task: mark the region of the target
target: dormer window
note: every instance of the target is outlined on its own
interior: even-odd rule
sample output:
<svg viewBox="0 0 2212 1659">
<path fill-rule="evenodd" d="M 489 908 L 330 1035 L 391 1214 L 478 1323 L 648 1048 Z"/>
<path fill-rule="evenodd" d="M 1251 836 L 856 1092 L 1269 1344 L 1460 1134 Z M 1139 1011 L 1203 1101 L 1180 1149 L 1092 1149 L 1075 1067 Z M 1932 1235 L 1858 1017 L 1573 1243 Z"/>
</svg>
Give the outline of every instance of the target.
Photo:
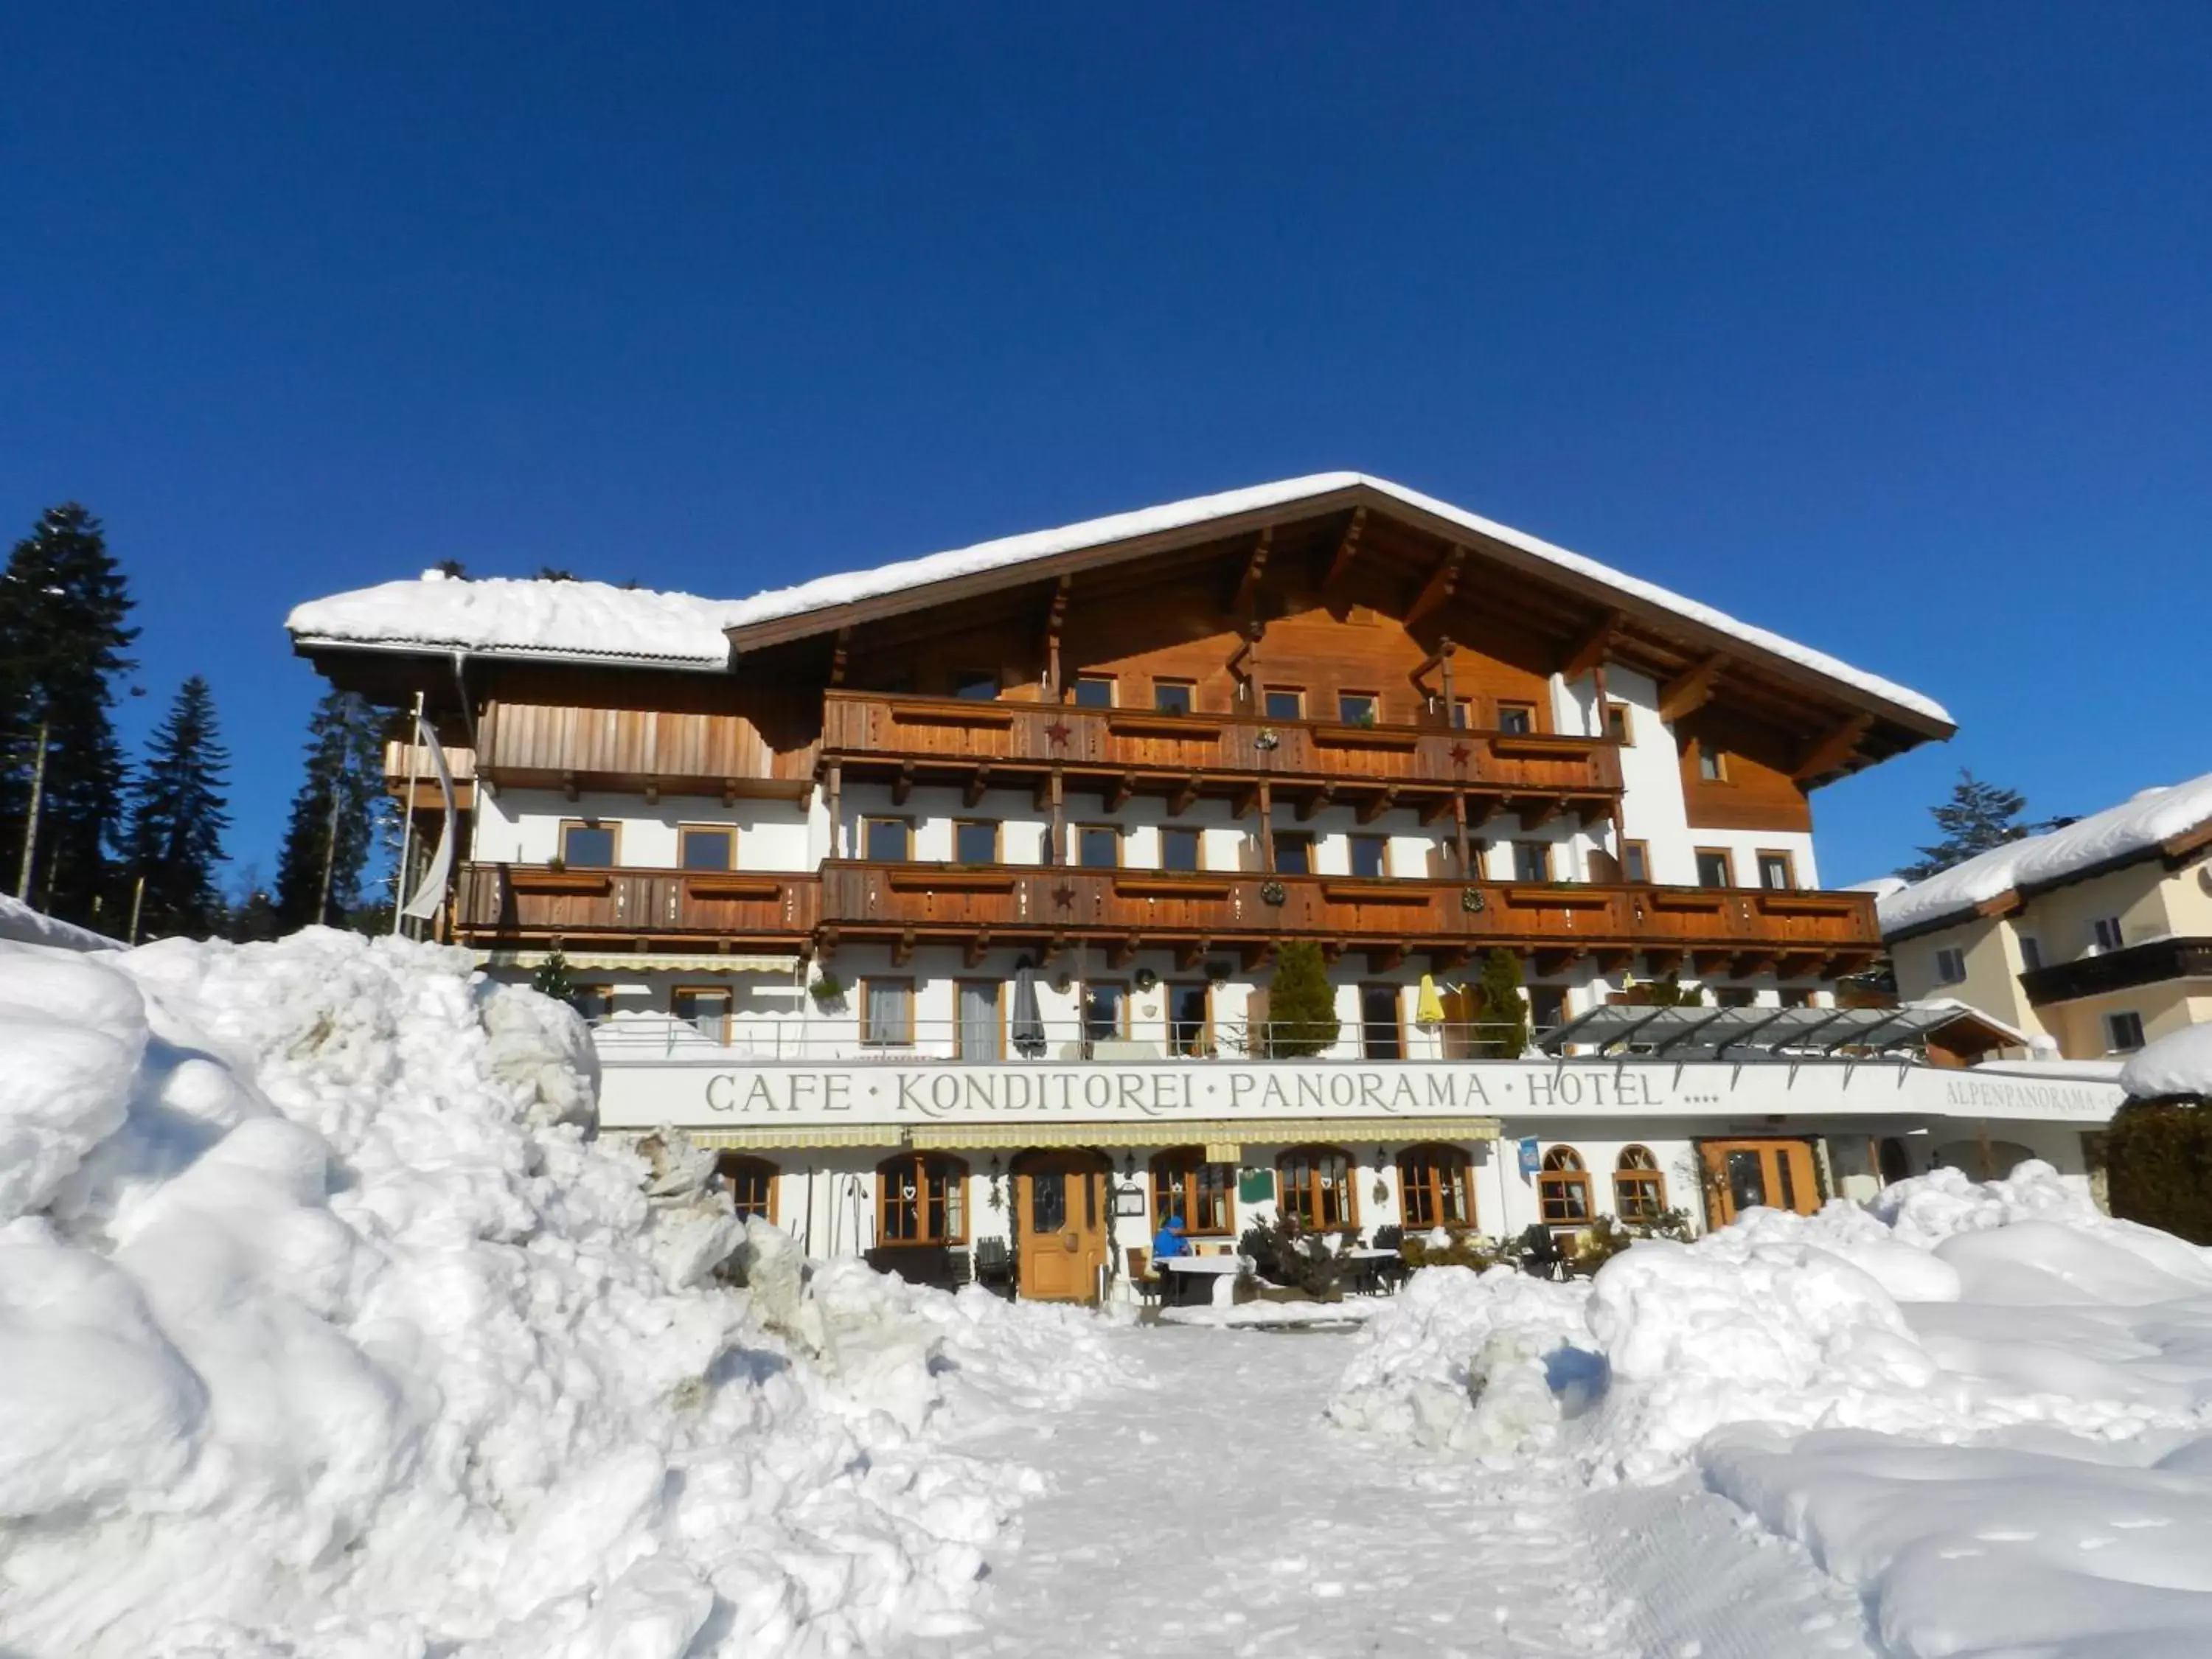
<svg viewBox="0 0 2212 1659">
<path fill-rule="evenodd" d="M 1345 692 L 1339 695 L 1339 719 L 1345 725 L 1370 726 L 1378 721 L 1378 699 L 1371 694 Z"/>
<path fill-rule="evenodd" d="M 1194 705 L 1194 688 L 1191 683 L 1185 681 L 1155 680 L 1153 684 L 1154 708 L 1157 712 L 1186 716 L 1193 712 Z"/>
<path fill-rule="evenodd" d="M 1500 732 L 1514 735 L 1527 735 L 1534 731 L 1534 708 L 1530 703 L 1502 702 L 1498 705 L 1498 729 Z"/>
<path fill-rule="evenodd" d="M 1701 742 L 1698 745 L 1698 771 L 1701 781 L 1711 782 L 1726 782 L 1729 777 L 1728 757 L 1725 751 Z"/>
<path fill-rule="evenodd" d="M 998 674 L 977 669 L 957 672 L 954 676 L 953 696 L 963 700 L 990 701 L 997 699 L 1000 688 Z"/>
<path fill-rule="evenodd" d="M 1085 675 L 1078 677 L 1073 687 L 1073 701 L 1076 706 L 1086 708 L 1108 708 L 1115 706 L 1115 682 L 1111 677 Z"/>
</svg>

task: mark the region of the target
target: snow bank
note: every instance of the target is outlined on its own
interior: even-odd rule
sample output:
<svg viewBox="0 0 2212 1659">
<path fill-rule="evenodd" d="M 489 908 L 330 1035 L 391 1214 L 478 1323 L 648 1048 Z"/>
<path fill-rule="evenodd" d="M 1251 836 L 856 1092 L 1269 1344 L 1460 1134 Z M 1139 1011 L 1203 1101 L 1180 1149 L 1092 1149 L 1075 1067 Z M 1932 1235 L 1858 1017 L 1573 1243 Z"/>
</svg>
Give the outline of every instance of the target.
<svg viewBox="0 0 2212 1659">
<path fill-rule="evenodd" d="M 962 1629 L 982 1556 L 1032 1482 L 1021 1470 L 959 1455 L 946 1437 L 995 1411 L 1059 1401 L 1113 1378 L 1098 1321 L 909 1288 L 851 1264 L 814 1269 L 772 1228 L 746 1235 L 757 1289 L 743 1295 L 696 1285 L 718 1251 L 673 1173 L 652 1198 L 643 1158 L 587 1139 L 594 1081 L 585 1028 L 565 1007 L 471 975 L 465 952 L 313 931 L 272 945 L 163 945 L 96 955 L 0 947 L 0 1650 L 27 1656 L 343 1655 L 348 1659 L 853 1652 L 902 1634 Z"/>
<path fill-rule="evenodd" d="M 104 951 L 121 948 L 120 941 L 42 914 L 18 899 L 0 895 L 0 940 L 43 945 L 71 951 Z"/>
<path fill-rule="evenodd" d="M 2212 773 L 2171 787 L 2144 789 L 2129 800 L 2054 831 L 2003 844 L 1921 882 L 1903 887 L 1876 900 L 1879 922 L 1887 938 L 1954 915 L 1965 915 L 1981 905 L 2016 890 L 2057 882 L 2144 854 L 2212 820 Z"/>
<path fill-rule="evenodd" d="M 1346 490 L 1362 485 L 1627 599 L 1658 608 L 1929 719 L 1951 723 L 1943 706 L 1896 684 L 1588 557 L 1377 477 L 1334 471 L 1193 498 L 818 579 L 734 602 L 582 582 L 447 580 L 434 570 L 418 582 L 390 583 L 304 604 L 292 611 L 286 625 L 296 637 L 386 645 L 402 643 L 531 653 L 647 659 L 703 668 L 722 668 L 729 653 L 720 631 L 797 616 Z"/>
<path fill-rule="evenodd" d="M 1977 1184 L 1948 1170 L 1896 1185 L 1864 1209 L 1839 1200 L 1809 1218 L 1761 1210 L 1693 1244 L 1639 1242 L 1581 1286 L 1535 1284 L 1504 1272 L 1425 1271 L 1368 1328 L 1328 1410 L 1336 1423 L 1509 1464 L 1564 1454 L 1595 1481 L 1659 1482 L 1686 1473 L 1793 1540 L 1866 1599 L 1882 1652 L 1896 1655 L 2167 1656 L 2212 1646 L 2212 1252 L 2097 1212 L 2078 1184 L 2032 1162 L 2004 1181 Z"/>
<path fill-rule="evenodd" d="M 2179 1096 L 2212 1097 L 2212 1024 L 2196 1024 L 2157 1039 L 2130 1057 L 2120 1072 L 2119 1082 L 2129 1095 L 2136 1099 L 2159 1099 Z"/>
</svg>

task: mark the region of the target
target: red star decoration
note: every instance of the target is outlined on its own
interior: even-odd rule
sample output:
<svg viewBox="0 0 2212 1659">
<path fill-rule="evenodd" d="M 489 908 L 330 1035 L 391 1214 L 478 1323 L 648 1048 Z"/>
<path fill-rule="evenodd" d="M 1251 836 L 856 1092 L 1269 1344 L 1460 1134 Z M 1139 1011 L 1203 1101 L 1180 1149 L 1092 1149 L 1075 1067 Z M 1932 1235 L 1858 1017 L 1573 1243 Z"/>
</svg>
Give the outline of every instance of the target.
<svg viewBox="0 0 2212 1659">
<path fill-rule="evenodd" d="M 1465 766 L 1472 751 L 1465 744 L 1455 744 L 1449 752 L 1456 765 Z"/>
<path fill-rule="evenodd" d="M 1077 891 L 1070 884 L 1063 884 L 1053 890 L 1052 896 L 1055 902 L 1062 906 L 1072 905 Z"/>
<path fill-rule="evenodd" d="M 1062 747 L 1066 744 L 1071 733 L 1071 728 L 1063 721 L 1057 721 L 1046 729 L 1046 734 L 1054 744 Z"/>
</svg>

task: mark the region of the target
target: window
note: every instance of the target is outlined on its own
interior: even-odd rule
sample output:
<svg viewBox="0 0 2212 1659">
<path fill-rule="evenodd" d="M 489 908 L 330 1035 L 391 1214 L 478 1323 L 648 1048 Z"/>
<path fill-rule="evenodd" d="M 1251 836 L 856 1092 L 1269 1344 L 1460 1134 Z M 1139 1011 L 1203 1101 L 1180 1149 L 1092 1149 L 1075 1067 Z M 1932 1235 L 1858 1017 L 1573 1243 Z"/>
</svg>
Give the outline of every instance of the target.
<svg viewBox="0 0 2212 1659">
<path fill-rule="evenodd" d="M 1632 1145 L 1624 1148 L 1619 1157 L 1613 1179 L 1614 1211 L 1621 1221 L 1631 1223 L 1655 1223 L 1667 1208 L 1664 1178 L 1652 1153 L 1644 1146 Z"/>
<path fill-rule="evenodd" d="M 2039 969 L 2044 964 L 2039 939 L 2033 936 L 2021 935 L 2017 939 L 2024 970 L 2030 971 Z"/>
<path fill-rule="evenodd" d="M 1401 1000 L 1398 988 L 1389 985 L 1369 985 L 1359 988 L 1362 1049 L 1364 1059 L 1393 1060 L 1404 1059 L 1404 1042 L 1401 1022 Z"/>
<path fill-rule="evenodd" d="M 1561 987 L 1537 984 L 1527 986 L 1532 1030 L 1540 1032 L 1555 1028 L 1565 1023 L 1565 990 Z"/>
<path fill-rule="evenodd" d="M 1119 982 L 1090 981 L 1083 985 L 1083 1022 L 1085 1040 L 1091 1042 L 1117 1040 L 1127 1036 L 1128 1005 L 1127 988 Z"/>
<path fill-rule="evenodd" d="M 1440 1226 L 1472 1226 L 1475 1221 L 1470 1161 L 1467 1154 L 1456 1148 L 1437 1144 L 1405 1148 L 1397 1160 L 1403 1224 L 1408 1228 L 1427 1229 Z"/>
<path fill-rule="evenodd" d="M 1163 870 L 1194 872 L 1201 868 L 1200 832 L 1186 828 L 1165 827 L 1160 830 L 1160 865 Z"/>
<path fill-rule="evenodd" d="M 617 848 L 617 826 L 590 821 L 566 821 L 561 825 L 561 860 L 568 866 L 580 868 L 615 868 Z"/>
<path fill-rule="evenodd" d="M 1208 987 L 1203 982 L 1170 985 L 1166 993 L 1169 1017 L 1170 1050 L 1177 1056 L 1204 1057 L 1212 1052 L 1210 1029 L 1210 999 Z"/>
<path fill-rule="evenodd" d="M 867 860 L 881 862 L 905 862 L 910 859 L 913 831 L 911 821 L 902 818 L 871 817 L 863 820 L 863 856 Z"/>
<path fill-rule="evenodd" d="M 1388 875 L 1388 838 L 1379 836 L 1355 835 L 1350 837 L 1350 865 L 1352 875 L 1357 878 L 1382 878 Z"/>
<path fill-rule="evenodd" d="M 1790 890 L 1795 889 L 1794 861 L 1790 854 L 1785 851 L 1762 851 L 1756 854 L 1759 887 L 1768 890 Z"/>
<path fill-rule="evenodd" d="M 1540 1210 L 1545 1224 L 1558 1227 L 1580 1227 L 1592 1219 L 1589 1181 L 1582 1156 L 1571 1146 L 1556 1146 L 1544 1154 L 1538 1176 Z"/>
<path fill-rule="evenodd" d="M 1700 848 L 1695 853 L 1698 885 L 1707 888 L 1729 888 L 1734 885 L 1732 855 L 1725 849 Z"/>
<path fill-rule="evenodd" d="M 1711 988 L 1715 1006 L 1730 1009 L 1755 1006 L 1756 993 L 1751 988 Z"/>
<path fill-rule="evenodd" d="M 1470 729 L 1473 726 L 1472 699 L 1455 698 L 1451 701 L 1450 724 L 1453 728 L 1462 730 Z"/>
<path fill-rule="evenodd" d="M 999 863 L 1000 825 L 994 821 L 963 820 L 955 822 L 953 828 L 954 862 L 964 866 L 986 866 Z"/>
<path fill-rule="evenodd" d="M 1551 845 L 1546 842 L 1516 841 L 1512 843 L 1514 880 L 1525 883 L 1547 883 L 1552 879 L 1551 865 Z"/>
<path fill-rule="evenodd" d="M 1648 884 L 1650 880 L 1648 842 L 1641 841 L 1622 841 L 1621 845 L 1621 864 L 1625 880 L 1632 884 Z"/>
<path fill-rule="evenodd" d="M 701 1036 L 718 1044 L 728 1041 L 728 1022 L 732 1009 L 732 993 L 726 988 L 677 988 L 672 994 L 672 1012 L 677 1020 L 692 1027 Z"/>
<path fill-rule="evenodd" d="M 999 676 L 995 672 L 975 670 L 956 671 L 953 679 L 953 695 L 959 699 L 989 701 L 997 698 L 1000 689 Z"/>
<path fill-rule="evenodd" d="M 1784 1008 L 1808 1008 L 1814 1006 L 1813 993 L 1810 989 L 1800 988 L 1785 988 L 1778 992 L 1779 1006 Z"/>
<path fill-rule="evenodd" d="M 1078 707 L 1092 708 L 1112 708 L 1115 703 L 1115 681 L 1109 677 L 1085 675 L 1078 677 L 1073 688 L 1073 702 Z"/>
<path fill-rule="evenodd" d="M 898 1046 L 910 1044 L 914 1039 L 914 983 L 910 978 L 866 977 L 861 980 L 862 1043 L 872 1046 Z"/>
<path fill-rule="evenodd" d="M 1312 874 L 1313 836 L 1310 834 L 1301 832 L 1277 833 L 1273 837 L 1275 872 L 1304 875 Z"/>
<path fill-rule="evenodd" d="M 2096 918 L 2092 923 L 2093 940 L 2097 951 L 2105 952 L 2116 951 L 2123 948 L 2124 938 L 2120 921 L 2118 917 Z"/>
<path fill-rule="evenodd" d="M 1605 736 L 1617 743 L 1628 744 L 1632 741 L 1629 704 L 1608 700 L 1605 711 Z"/>
<path fill-rule="evenodd" d="M 1078 828 L 1078 865 L 1083 868 L 1109 869 L 1118 867 L 1121 861 L 1121 832 L 1113 826 L 1084 825 Z"/>
<path fill-rule="evenodd" d="M 1369 726 L 1376 724 L 1379 718 L 1378 699 L 1372 694 L 1345 692 L 1340 694 L 1338 700 L 1340 720 L 1346 725 Z"/>
<path fill-rule="evenodd" d="M 1000 988 L 998 981 L 963 980 L 957 982 L 958 1022 L 957 1030 L 957 1058 L 967 1062 L 994 1062 L 1005 1058 L 1000 1016 Z"/>
<path fill-rule="evenodd" d="M 757 1217 L 773 1224 L 776 1221 L 777 1165 L 758 1158 L 726 1152 L 716 1157 L 716 1170 L 732 1194 L 734 1212 L 740 1222 Z"/>
<path fill-rule="evenodd" d="M 881 1243 L 900 1244 L 958 1244 L 967 1241 L 964 1194 L 968 1167 L 959 1158 L 940 1154 L 902 1154 L 878 1166 L 878 1233 Z"/>
<path fill-rule="evenodd" d="M 573 984 L 568 1003 L 586 1021 L 598 1022 L 607 1018 L 612 1015 L 614 991 L 611 984 Z"/>
<path fill-rule="evenodd" d="M 1314 1230 L 1347 1228 L 1357 1226 L 1357 1204 L 1350 1159 L 1343 1151 L 1328 1146 L 1290 1148 L 1279 1159 L 1279 1209 Z"/>
<path fill-rule="evenodd" d="M 1194 708 L 1194 686 L 1189 682 L 1156 679 L 1153 683 L 1154 708 L 1158 712 L 1173 714 L 1190 714 Z"/>
<path fill-rule="evenodd" d="M 2141 1015 L 2134 1011 L 2118 1011 L 2105 1014 L 2104 1020 L 2108 1052 L 2131 1052 L 2143 1048 L 2145 1038 Z"/>
<path fill-rule="evenodd" d="M 714 826 L 686 826 L 679 829 L 679 867 L 688 871 L 729 871 L 734 867 L 736 834 L 732 828 Z"/>
<path fill-rule="evenodd" d="M 1963 950 L 1957 947 L 1943 947 L 1936 951 L 1934 962 L 1936 983 L 1948 986 L 1962 983 L 1967 975 Z"/>
<path fill-rule="evenodd" d="M 1534 708 L 1530 703 L 1501 702 L 1497 705 L 1497 731 L 1509 734 L 1528 734 L 1534 731 Z"/>
<path fill-rule="evenodd" d="M 1729 779 L 1728 757 L 1724 751 L 1699 741 L 1698 745 L 1698 771 L 1699 778 L 1705 781 L 1724 782 Z"/>
<path fill-rule="evenodd" d="M 1233 1194 L 1237 1173 L 1236 1164 L 1205 1162 L 1201 1148 L 1183 1146 L 1160 1152 L 1152 1161 L 1152 1212 L 1156 1228 L 1174 1216 L 1182 1218 L 1186 1234 L 1196 1236 L 1226 1236 L 1234 1233 Z"/>
<path fill-rule="evenodd" d="M 1264 716 L 1269 720 L 1294 720 L 1303 719 L 1304 711 L 1304 693 L 1300 690 L 1291 688 L 1269 688 L 1264 692 L 1263 707 Z"/>
</svg>

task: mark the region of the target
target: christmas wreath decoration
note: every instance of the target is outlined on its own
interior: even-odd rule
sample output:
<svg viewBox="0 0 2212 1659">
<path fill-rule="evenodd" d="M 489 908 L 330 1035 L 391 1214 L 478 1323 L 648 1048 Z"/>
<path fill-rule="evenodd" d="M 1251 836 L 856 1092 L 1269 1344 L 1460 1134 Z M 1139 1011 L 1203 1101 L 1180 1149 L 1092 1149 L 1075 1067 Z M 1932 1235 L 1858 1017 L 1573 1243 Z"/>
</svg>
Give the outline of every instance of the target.
<svg viewBox="0 0 2212 1659">
<path fill-rule="evenodd" d="M 1469 887 L 1463 890 L 1461 899 L 1462 907 L 1464 912 L 1475 913 L 1484 910 L 1486 905 L 1485 896 L 1478 888 Z"/>
<path fill-rule="evenodd" d="M 1262 884 L 1259 890 L 1262 901 L 1270 906 L 1279 907 L 1285 904 L 1287 899 L 1287 890 L 1281 881 L 1271 878 Z"/>
</svg>

